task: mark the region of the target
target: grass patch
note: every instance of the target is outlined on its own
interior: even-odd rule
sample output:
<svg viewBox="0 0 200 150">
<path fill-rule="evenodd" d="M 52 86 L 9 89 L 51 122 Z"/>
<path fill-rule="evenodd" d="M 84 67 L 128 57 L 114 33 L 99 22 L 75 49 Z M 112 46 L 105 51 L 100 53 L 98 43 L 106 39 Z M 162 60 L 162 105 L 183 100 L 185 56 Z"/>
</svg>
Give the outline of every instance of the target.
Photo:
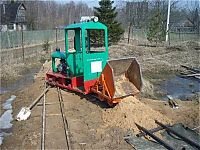
<svg viewBox="0 0 200 150">
<path fill-rule="evenodd" d="M 39 68 L 37 69 L 39 70 L 42 65 L 45 61 L 50 59 L 50 55 L 48 54 L 45 55 L 41 55 L 41 57 L 40 58 L 36 57 L 29 59 L 25 60 L 25 62 L 23 63 L 14 64 L 11 66 L 12 65 L 3 66 L 1 69 L 1 85 L 8 84 L 10 84 L 16 81 L 22 77 L 20 76 L 22 76 L 27 73 L 31 71 L 33 69 Z"/>
</svg>

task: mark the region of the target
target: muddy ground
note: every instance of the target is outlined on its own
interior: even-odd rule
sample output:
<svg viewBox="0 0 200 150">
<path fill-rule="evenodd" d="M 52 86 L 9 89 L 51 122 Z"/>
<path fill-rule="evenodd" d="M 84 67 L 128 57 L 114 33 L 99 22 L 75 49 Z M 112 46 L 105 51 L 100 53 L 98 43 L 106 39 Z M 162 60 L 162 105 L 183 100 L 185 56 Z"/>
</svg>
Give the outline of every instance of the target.
<svg viewBox="0 0 200 150">
<path fill-rule="evenodd" d="M 129 44 L 120 43 L 117 45 L 110 47 L 110 54 L 111 58 L 124 57 L 129 57 L 133 56 L 137 58 L 141 66 L 142 73 L 145 80 L 143 91 L 139 101 L 133 102 L 133 106 L 140 106 L 146 108 L 152 109 L 151 112 L 159 113 L 160 119 L 166 118 L 166 122 L 175 123 L 181 122 L 192 128 L 199 126 L 199 101 L 177 101 L 181 108 L 177 109 L 172 109 L 166 101 L 153 100 L 152 97 L 156 97 L 154 84 L 158 83 L 172 74 L 176 73 L 181 70 L 180 63 L 192 67 L 199 67 L 199 49 L 197 47 L 196 43 L 188 42 L 178 46 L 176 45 L 172 47 L 166 46 L 157 47 L 141 46 L 136 46 Z M 123 111 L 122 114 L 126 114 L 129 110 L 133 110 L 133 108 L 127 108 L 125 102 L 115 108 L 110 108 L 104 103 L 90 96 L 86 96 L 71 92 L 62 91 L 65 109 L 65 114 L 69 123 L 71 145 L 73 149 L 132 149 L 132 147 L 123 140 L 123 137 L 129 128 L 134 131 L 134 126 L 125 126 L 125 123 L 132 121 L 131 118 L 135 115 L 129 117 L 121 115 L 112 117 L 114 112 L 115 113 Z M 41 123 L 41 118 L 42 106 L 36 106 L 33 110 L 30 118 L 26 121 L 16 122 L 18 121 L 13 121 L 13 134 L 5 138 L 1 147 L 3 149 L 40 149 Z M 63 128 L 60 119 L 57 93 L 55 88 L 51 88 L 47 95 L 47 103 L 52 103 L 51 105 L 47 105 L 47 122 L 48 120 L 47 129 L 48 129 L 47 136 L 46 148 L 51 149 L 64 149 L 66 144 L 64 139 Z M 12 116 L 15 116 L 23 106 L 27 106 L 44 90 L 44 79 L 45 69 L 38 76 L 33 84 L 28 86 L 22 90 L 16 92 L 4 94 L 0 96 L 1 100 L 1 104 L 13 94 L 17 96 L 17 97 L 13 104 L 14 111 Z M 152 122 L 144 122 L 142 116 L 137 116 L 137 121 L 143 125 L 143 122 L 147 124 Z M 155 114 L 145 114 L 154 119 Z M 121 120 L 121 122 L 112 122 L 112 120 Z M 141 112 L 142 108 L 136 108 Z"/>
</svg>

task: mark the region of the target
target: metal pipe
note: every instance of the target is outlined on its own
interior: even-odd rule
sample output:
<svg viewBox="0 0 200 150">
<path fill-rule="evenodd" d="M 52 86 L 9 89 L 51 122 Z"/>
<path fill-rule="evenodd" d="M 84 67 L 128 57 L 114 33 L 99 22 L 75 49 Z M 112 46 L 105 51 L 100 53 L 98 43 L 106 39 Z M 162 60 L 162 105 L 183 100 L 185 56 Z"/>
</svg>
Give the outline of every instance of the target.
<svg viewBox="0 0 200 150">
<path fill-rule="evenodd" d="M 159 126 L 159 127 L 149 130 L 147 130 L 151 133 L 154 133 L 164 129 L 164 128 Z M 147 135 L 146 133 L 142 132 L 135 135 L 138 137 L 141 137 Z M 169 126 L 168 124 L 167 126 Z"/>
<path fill-rule="evenodd" d="M 196 129 L 200 128 L 200 126 L 194 128 L 191 130 L 198 130 Z"/>
<path fill-rule="evenodd" d="M 141 126 L 135 123 L 137 127 L 151 137 L 159 143 L 169 150 L 175 150 L 172 146 L 162 140 L 158 137 L 156 136 L 152 133 L 148 131 L 148 130 Z"/>
<path fill-rule="evenodd" d="M 170 8 L 171 6 L 170 1 L 172 0 L 168 0 L 168 8 L 167 21 L 166 34 L 166 43 L 168 41 L 169 31 L 169 27 L 170 13 Z"/>
<path fill-rule="evenodd" d="M 183 65 L 180 66 L 186 69 L 191 71 L 189 72 L 196 73 L 200 73 L 200 70 L 198 69 L 196 69 Z"/>
<path fill-rule="evenodd" d="M 200 145 L 197 143 L 188 138 L 187 138 L 184 136 L 180 134 L 174 130 L 164 125 L 156 120 L 155 119 L 155 123 L 166 129 L 168 131 L 172 133 L 180 138 L 184 141 L 192 146 L 194 146 L 199 149 L 200 149 Z"/>
</svg>

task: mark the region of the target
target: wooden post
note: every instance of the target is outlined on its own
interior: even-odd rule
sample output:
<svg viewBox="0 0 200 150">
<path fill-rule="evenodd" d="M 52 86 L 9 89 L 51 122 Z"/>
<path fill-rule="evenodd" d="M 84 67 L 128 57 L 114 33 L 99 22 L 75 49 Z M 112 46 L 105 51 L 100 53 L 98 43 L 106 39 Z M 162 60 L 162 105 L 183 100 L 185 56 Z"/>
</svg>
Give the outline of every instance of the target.
<svg viewBox="0 0 200 150">
<path fill-rule="evenodd" d="M 130 36 L 131 28 L 133 23 L 131 22 L 130 21 L 128 32 L 128 45 L 130 40 Z"/>
<path fill-rule="evenodd" d="M 168 34 L 168 40 L 169 46 L 171 42 L 170 43 L 171 38 L 170 35 L 170 31 Z"/>
<path fill-rule="evenodd" d="M 57 31 L 58 28 L 56 26 L 56 49 L 58 46 L 57 42 L 58 38 Z"/>
<path fill-rule="evenodd" d="M 180 41 L 180 28 L 178 28 L 179 38 Z"/>
</svg>

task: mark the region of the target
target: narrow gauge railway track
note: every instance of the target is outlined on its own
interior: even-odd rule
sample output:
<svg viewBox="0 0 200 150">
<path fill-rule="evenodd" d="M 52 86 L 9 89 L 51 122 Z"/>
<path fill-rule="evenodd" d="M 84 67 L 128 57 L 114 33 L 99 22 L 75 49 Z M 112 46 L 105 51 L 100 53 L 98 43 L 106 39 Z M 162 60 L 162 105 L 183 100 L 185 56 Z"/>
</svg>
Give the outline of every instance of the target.
<svg viewBox="0 0 200 150">
<path fill-rule="evenodd" d="M 61 91 L 59 87 L 57 87 L 58 100 L 57 104 L 59 104 L 59 110 L 58 114 L 52 115 L 54 114 L 49 114 L 47 113 L 48 109 L 48 107 L 47 103 L 46 103 L 48 99 L 46 99 L 47 95 L 47 92 L 43 97 L 43 102 L 42 107 L 43 105 L 42 112 L 42 121 L 41 138 L 41 142 L 40 146 L 41 150 L 45 150 L 47 145 L 49 145 L 49 142 L 51 142 L 51 137 L 55 137 L 54 136 L 48 137 L 49 134 L 47 134 L 53 131 L 51 131 L 52 127 L 51 128 L 47 128 L 47 125 L 51 124 L 51 122 L 47 121 L 51 119 L 46 119 L 50 116 L 52 121 L 54 118 L 51 117 L 55 117 L 58 119 L 58 116 L 60 112 L 60 117 L 62 120 L 62 124 L 63 130 L 60 131 L 64 133 L 65 143 L 54 143 L 57 144 L 61 144 L 63 150 L 64 149 L 71 150 L 70 140 L 69 135 L 69 130 L 68 123 L 66 117 L 64 113 L 64 104 L 62 95 Z M 58 139 L 57 139 L 57 140 L 61 141 Z"/>
</svg>

